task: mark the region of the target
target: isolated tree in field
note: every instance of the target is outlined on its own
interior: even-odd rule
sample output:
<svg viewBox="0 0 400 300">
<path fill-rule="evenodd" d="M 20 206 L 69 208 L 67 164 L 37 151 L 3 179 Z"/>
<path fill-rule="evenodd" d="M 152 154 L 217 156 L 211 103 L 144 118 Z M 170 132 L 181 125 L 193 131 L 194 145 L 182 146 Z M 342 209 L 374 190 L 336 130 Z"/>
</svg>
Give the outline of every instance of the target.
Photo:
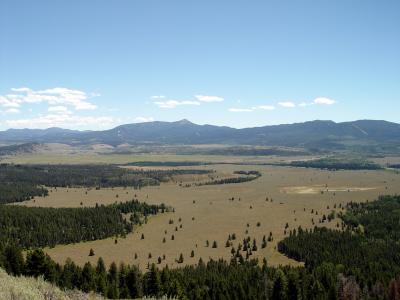
<svg viewBox="0 0 400 300">
<path fill-rule="evenodd" d="M 206 240 L 206 247 L 209 247 L 209 242 L 210 241 Z"/>
<path fill-rule="evenodd" d="M 89 252 L 89 256 L 94 256 L 95 254 L 93 249 L 91 248 Z"/>
<path fill-rule="evenodd" d="M 191 257 L 194 257 L 194 250 L 192 250 L 191 253 Z"/>
<path fill-rule="evenodd" d="M 173 234 L 171 237 L 171 240 L 174 240 L 175 239 Z"/>
<path fill-rule="evenodd" d="M 213 248 L 217 248 L 217 243 L 218 242 L 214 241 L 212 247 Z"/>
<path fill-rule="evenodd" d="M 257 248 L 256 241 L 254 238 L 253 243 L 252 251 L 257 251 Z"/>
<path fill-rule="evenodd" d="M 184 260 L 183 255 L 182 253 L 181 253 L 177 262 L 179 263 L 183 263 Z"/>
<path fill-rule="evenodd" d="M 141 239 L 142 241 L 144 238 L 144 234 L 142 232 Z"/>
</svg>

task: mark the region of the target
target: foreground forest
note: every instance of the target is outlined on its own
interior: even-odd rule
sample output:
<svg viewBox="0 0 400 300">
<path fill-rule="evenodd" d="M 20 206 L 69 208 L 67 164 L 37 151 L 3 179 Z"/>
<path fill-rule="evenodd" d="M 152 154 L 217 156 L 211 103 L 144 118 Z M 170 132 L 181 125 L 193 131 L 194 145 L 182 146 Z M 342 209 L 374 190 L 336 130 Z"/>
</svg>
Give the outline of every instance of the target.
<svg viewBox="0 0 400 300">
<path fill-rule="evenodd" d="M 232 250 L 232 259 L 228 262 L 224 260 L 204 262 L 200 259 L 197 265 L 171 269 L 167 267 L 160 269 L 154 264 L 148 266 L 148 270 L 144 273 L 135 266 L 122 264 L 117 266 L 114 262 L 107 268 L 100 257 L 96 265 L 86 263 L 82 268 L 69 259 L 64 265 L 56 263 L 40 249 L 29 250 L 25 259 L 22 253 L 22 248 L 8 240 L 2 241 L 0 251 L 0 266 L 12 275 L 43 276 L 47 280 L 63 288 L 71 289 L 76 288 L 86 292 L 93 291 L 111 298 L 135 298 L 145 296 L 158 296 L 166 295 L 183 299 L 376 299 L 400 299 L 400 281 L 399 277 L 400 261 L 398 243 L 398 236 L 400 220 L 400 196 L 384 196 L 373 202 L 363 204 L 348 203 L 347 212 L 340 216 L 343 222 L 343 230 L 335 230 L 319 228 L 309 231 L 300 228 L 291 231 L 289 236 L 279 243 L 279 250 L 291 257 L 305 262 L 305 267 L 269 267 L 266 260 L 261 263 Z M 182 262 L 186 257 L 182 256 L 177 259 Z"/>
</svg>

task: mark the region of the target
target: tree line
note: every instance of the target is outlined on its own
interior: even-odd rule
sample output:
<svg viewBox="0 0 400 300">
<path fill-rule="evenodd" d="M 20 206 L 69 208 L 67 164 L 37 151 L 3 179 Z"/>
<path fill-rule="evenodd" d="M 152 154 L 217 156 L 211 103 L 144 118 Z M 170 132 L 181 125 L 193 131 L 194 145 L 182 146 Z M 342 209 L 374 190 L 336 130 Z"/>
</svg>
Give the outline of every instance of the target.
<svg viewBox="0 0 400 300">
<path fill-rule="evenodd" d="M 153 185 L 158 185 L 162 182 L 166 182 L 171 180 L 173 176 L 187 174 L 208 174 L 213 170 L 198 170 L 194 169 L 176 170 L 132 170 L 112 165 L 26 165 L 0 164 L 0 204 L 16 202 L 20 202 L 31 199 L 36 196 L 48 196 L 48 187 L 94 187 L 99 188 L 106 187 L 132 187 L 136 189 L 146 186 Z"/>
<path fill-rule="evenodd" d="M 14 243 L 22 248 L 43 247 L 48 246 L 52 247 L 58 244 L 65 244 L 102 239 L 113 236 L 125 235 L 133 230 L 135 225 L 141 224 L 142 220 L 148 216 L 169 210 L 164 204 L 158 205 L 150 205 L 146 203 L 141 203 L 137 200 L 133 200 L 125 203 L 118 203 L 106 206 L 102 205 L 96 205 L 96 207 L 64 208 L 54 208 L 30 207 L 7 205 L 0 205 L 0 242 L 5 244 Z M 131 221 L 126 220 L 122 214 L 127 214 L 132 213 Z"/>
<path fill-rule="evenodd" d="M 257 260 L 253 260 L 238 262 L 234 259 L 229 262 L 223 260 L 204 262 L 200 259 L 197 265 L 171 269 L 166 266 L 159 270 L 153 263 L 144 273 L 135 265 L 120 264 L 112 263 L 107 269 L 101 257 L 94 266 L 88 262 L 82 267 L 77 265 L 69 259 L 62 265 L 56 263 L 41 250 L 37 249 L 28 252 L 25 259 L 18 247 L 8 245 L 0 248 L 0 266 L 12 275 L 41 276 L 46 280 L 66 289 L 79 289 L 85 292 L 93 291 L 112 299 L 126 298 L 157 297 L 165 296 L 186 299 L 268 299 L 276 300 L 307 299 L 313 300 L 334 299 L 397 299 L 400 294 L 400 278 L 392 279 L 388 285 L 378 285 L 371 291 L 361 289 L 354 277 L 344 275 L 343 266 L 325 262 L 312 269 L 301 267 L 268 267 L 265 259 L 261 267 Z"/>
<path fill-rule="evenodd" d="M 231 184 L 246 182 L 255 180 L 262 176 L 262 174 L 258 171 L 234 171 L 234 174 L 242 175 L 246 175 L 245 176 L 233 177 L 228 178 L 216 179 L 210 181 L 197 183 L 194 185 L 198 186 L 209 185 Z"/>
<path fill-rule="evenodd" d="M 303 161 L 291 161 L 288 165 L 295 167 L 314 168 L 332 170 L 374 170 L 383 169 L 379 165 L 369 161 L 361 159 L 349 159 L 351 160 L 332 158 L 323 158 L 319 159 Z"/>
</svg>

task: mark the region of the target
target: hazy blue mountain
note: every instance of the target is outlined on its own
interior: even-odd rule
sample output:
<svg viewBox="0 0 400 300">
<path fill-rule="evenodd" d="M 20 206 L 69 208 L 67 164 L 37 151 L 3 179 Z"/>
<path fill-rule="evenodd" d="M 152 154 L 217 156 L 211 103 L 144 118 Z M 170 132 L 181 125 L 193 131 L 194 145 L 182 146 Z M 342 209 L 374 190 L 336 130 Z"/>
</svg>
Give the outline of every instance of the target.
<svg viewBox="0 0 400 300">
<path fill-rule="evenodd" d="M 134 144 L 212 144 L 251 145 L 266 145 L 328 149 L 353 149 L 372 148 L 376 150 L 383 149 L 400 150 L 400 124 L 377 120 L 362 120 L 350 122 L 336 123 L 332 121 L 312 121 L 301 123 L 288 124 L 238 129 L 223 126 L 205 125 L 198 125 L 186 120 L 172 122 L 148 122 L 122 125 L 109 130 L 99 131 L 77 131 L 58 128 L 41 129 L 10 129 L 6 131 L 0 132 L 0 143 L 57 142 L 72 144 L 87 144 L 102 143 L 117 145 L 125 143 Z"/>
</svg>

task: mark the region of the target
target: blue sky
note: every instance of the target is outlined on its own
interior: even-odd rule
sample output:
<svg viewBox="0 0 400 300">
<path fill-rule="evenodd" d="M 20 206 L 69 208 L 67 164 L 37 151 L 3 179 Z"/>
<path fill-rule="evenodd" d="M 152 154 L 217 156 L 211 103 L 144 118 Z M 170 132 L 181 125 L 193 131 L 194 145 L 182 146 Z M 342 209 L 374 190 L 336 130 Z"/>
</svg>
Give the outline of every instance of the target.
<svg viewBox="0 0 400 300">
<path fill-rule="evenodd" d="M 119 124 L 153 120 L 173 121 L 186 118 L 196 123 L 245 127 L 298 122 L 317 119 L 344 121 L 359 119 L 384 119 L 400 123 L 400 1 L 343 0 L 327 1 L 186 1 L 144 0 L 92 1 L 64 0 L 34 1 L 4 0 L 0 2 L 0 130 L 11 128 L 42 128 L 55 126 L 78 129 L 105 129 Z"/>
</svg>

